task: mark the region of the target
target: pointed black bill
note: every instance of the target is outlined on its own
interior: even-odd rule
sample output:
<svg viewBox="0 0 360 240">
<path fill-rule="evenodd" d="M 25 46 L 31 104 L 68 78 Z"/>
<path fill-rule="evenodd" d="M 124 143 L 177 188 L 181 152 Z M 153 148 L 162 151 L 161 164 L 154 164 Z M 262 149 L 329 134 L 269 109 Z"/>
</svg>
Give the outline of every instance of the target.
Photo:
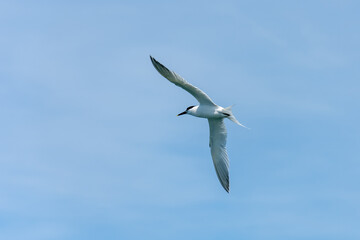
<svg viewBox="0 0 360 240">
<path fill-rule="evenodd" d="M 187 113 L 186 112 L 186 111 L 183 112 L 178 114 L 177 116 L 179 116 Z"/>
</svg>

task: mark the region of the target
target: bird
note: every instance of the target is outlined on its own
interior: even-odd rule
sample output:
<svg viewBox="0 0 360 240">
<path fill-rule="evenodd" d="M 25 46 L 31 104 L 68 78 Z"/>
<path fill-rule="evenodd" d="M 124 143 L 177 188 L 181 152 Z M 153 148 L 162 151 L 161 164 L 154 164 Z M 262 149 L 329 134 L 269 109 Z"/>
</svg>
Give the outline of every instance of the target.
<svg viewBox="0 0 360 240">
<path fill-rule="evenodd" d="M 186 108 L 186 110 L 178 114 L 177 116 L 188 114 L 196 117 L 208 119 L 210 134 L 209 145 L 213 162 L 217 176 L 223 188 L 229 193 L 230 188 L 229 177 L 229 161 L 226 148 L 227 132 L 224 121 L 225 117 L 226 118 L 243 127 L 247 128 L 236 119 L 232 112 L 232 106 L 224 108 L 214 103 L 210 97 L 204 92 L 195 86 L 191 84 L 175 72 L 170 70 L 150 55 L 151 62 L 157 71 L 164 77 L 172 83 L 190 93 L 199 103 L 199 105 L 190 106 Z"/>
</svg>

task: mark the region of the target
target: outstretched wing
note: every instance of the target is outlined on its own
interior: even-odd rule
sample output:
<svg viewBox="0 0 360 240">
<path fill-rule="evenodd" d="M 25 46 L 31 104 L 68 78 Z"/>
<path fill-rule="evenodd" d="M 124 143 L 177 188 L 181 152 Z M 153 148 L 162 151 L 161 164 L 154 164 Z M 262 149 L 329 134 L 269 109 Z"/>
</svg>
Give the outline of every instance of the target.
<svg viewBox="0 0 360 240">
<path fill-rule="evenodd" d="M 210 142 L 209 144 L 211 149 L 211 153 L 216 172 L 219 180 L 224 189 L 229 193 L 229 162 L 227 153 L 226 148 L 226 143 L 227 133 L 225 125 L 223 119 L 208 119 L 209 123 L 210 133 Z"/>
<path fill-rule="evenodd" d="M 156 69 L 160 74 L 171 82 L 187 91 L 188 92 L 196 98 L 200 104 L 209 105 L 214 105 L 215 107 L 215 104 L 210 98 L 208 95 L 198 88 L 192 85 L 185 80 L 180 76 L 174 72 L 168 69 L 156 60 L 151 56 L 150 57 L 153 64 Z"/>
</svg>

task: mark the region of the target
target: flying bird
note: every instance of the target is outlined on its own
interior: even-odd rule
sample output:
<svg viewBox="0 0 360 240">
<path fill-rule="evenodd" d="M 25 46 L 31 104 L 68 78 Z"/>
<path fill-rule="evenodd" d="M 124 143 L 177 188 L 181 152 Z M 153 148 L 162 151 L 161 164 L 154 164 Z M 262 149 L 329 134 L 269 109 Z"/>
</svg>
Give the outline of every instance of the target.
<svg viewBox="0 0 360 240">
<path fill-rule="evenodd" d="M 164 66 L 151 56 L 150 57 L 152 63 L 157 71 L 164 77 L 174 84 L 188 92 L 196 98 L 200 105 L 186 107 L 188 108 L 177 116 L 188 114 L 197 117 L 208 119 L 210 131 L 210 137 L 209 146 L 211 150 L 211 155 L 218 179 L 225 190 L 229 193 L 229 162 L 226 147 L 227 131 L 224 122 L 224 118 L 226 118 L 241 126 L 245 127 L 237 121 L 231 110 L 231 106 L 224 108 L 215 104 L 207 94 L 198 88 L 189 83 L 179 75 Z"/>
</svg>

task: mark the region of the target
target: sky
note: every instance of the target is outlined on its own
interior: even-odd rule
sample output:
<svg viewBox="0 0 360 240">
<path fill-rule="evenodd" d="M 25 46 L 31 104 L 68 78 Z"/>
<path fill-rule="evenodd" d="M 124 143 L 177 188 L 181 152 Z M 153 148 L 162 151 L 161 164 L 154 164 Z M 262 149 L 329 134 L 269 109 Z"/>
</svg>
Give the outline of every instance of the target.
<svg viewBox="0 0 360 240">
<path fill-rule="evenodd" d="M 360 21 L 358 1 L 112 1 L 5 1 L 0 1 L 0 239 L 12 240 L 171 239 L 226 239 L 306 240 L 360 239 L 360 234 L 360 136 L 360 67 Z M 230 195 L 223 190 L 215 174 L 208 145 L 209 137 L 207 120 L 189 116 L 175 117 L 189 106 L 196 104 L 196 100 L 186 92 L 170 83 L 156 72 L 149 59 L 150 54 L 166 66 L 206 92 L 218 104 L 224 107 L 235 104 L 233 111 L 238 120 L 251 129 L 244 129 L 227 120 L 230 167 Z"/>
</svg>

